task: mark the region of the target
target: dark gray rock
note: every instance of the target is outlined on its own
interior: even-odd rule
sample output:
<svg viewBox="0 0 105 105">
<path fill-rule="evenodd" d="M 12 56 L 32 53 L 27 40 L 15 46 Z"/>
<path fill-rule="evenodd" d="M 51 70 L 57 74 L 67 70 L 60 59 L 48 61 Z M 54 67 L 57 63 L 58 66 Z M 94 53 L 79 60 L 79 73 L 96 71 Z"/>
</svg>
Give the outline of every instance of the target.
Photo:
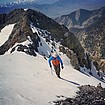
<svg viewBox="0 0 105 105">
<path fill-rule="evenodd" d="M 97 87 L 88 85 L 83 86 L 79 87 L 80 91 L 77 92 L 77 96 L 74 98 L 76 99 L 68 98 L 63 101 L 64 100 L 58 101 L 57 101 L 55 105 L 105 105 L 105 88 L 102 88 L 101 84 L 99 83 Z"/>
</svg>

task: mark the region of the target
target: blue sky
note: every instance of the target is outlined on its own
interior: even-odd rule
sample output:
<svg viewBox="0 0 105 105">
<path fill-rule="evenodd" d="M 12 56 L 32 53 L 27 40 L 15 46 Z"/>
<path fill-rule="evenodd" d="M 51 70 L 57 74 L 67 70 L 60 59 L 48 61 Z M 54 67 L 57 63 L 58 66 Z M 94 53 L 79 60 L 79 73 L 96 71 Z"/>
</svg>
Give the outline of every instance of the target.
<svg viewBox="0 0 105 105">
<path fill-rule="evenodd" d="M 35 1 L 38 3 L 44 4 L 49 3 L 53 3 L 59 0 L 32 0 Z M 0 3 L 6 3 L 18 1 L 33 1 L 31 0 L 0 0 Z"/>
</svg>

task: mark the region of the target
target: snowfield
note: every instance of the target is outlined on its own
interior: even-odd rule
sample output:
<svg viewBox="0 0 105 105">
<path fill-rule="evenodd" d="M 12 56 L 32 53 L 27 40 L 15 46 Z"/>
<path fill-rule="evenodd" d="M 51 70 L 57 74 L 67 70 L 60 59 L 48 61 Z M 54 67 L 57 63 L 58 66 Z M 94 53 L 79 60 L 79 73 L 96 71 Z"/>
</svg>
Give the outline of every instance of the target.
<svg viewBox="0 0 105 105">
<path fill-rule="evenodd" d="M 75 97 L 76 93 L 77 90 L 78 92 L 78 86 L 88 84 L 97 86 L 97 85 L 100 81 L 91 76 L 88 76 L 79 72 L 79 71 L 73 69 L 71 65 L 69 64 L 69 60 L 65 55 L 61 55 L 62 60 L 63 59 L 65 68 L 61 71 L 61 75 L 62 79 L 58 79 L 55 74 L 55 72 L 54 71 L 52 76 L 47 60 L 44 59 L 44 57 L 38 54 L 38 56 L 36 57 L 31 56 L 24 54 L 26 53 L 15 52 L 12 54 L 7 54 L 0 56 L 0 105 L 50 105 L 54 103 L 52 102 L 65 97 Z M 102 86 L 105 87 L 105 83 L 102 83 Z M 60 98 L 59 98 L 56 96 L 65 96 Z"/>
</svg>

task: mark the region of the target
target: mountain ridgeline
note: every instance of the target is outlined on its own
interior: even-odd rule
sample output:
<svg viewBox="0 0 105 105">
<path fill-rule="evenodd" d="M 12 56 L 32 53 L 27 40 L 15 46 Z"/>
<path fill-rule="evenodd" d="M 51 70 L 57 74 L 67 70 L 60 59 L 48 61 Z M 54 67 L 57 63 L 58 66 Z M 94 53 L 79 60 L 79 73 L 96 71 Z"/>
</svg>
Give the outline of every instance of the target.
<svg viewBox="0 0 105 105">
<path fill-rule="evenodd" d="M 68 15 L 64 15 L 55 19 L 56 21 L 62 25 L 64 25 L 68 27 L 70 31 L 74 33 L 76 35 L 84 49 L 90 53 L 91 57 L 93 60 L 93 62 L 96 67 L 98 71 L 101 70 L 104 72 L 105 72 L 105 24 L 104 26 L 105 22 L 105 7 L 103 7 L 101 8 L 96 10 L 90 11 L 81 9 L 74 12 Z"/>
<path fill-rule="evenodd" d="M 80 29 L 85 28 L 96 22 L 101 19 L 101 18 L 103 14 L 104 9 L 105 11 L 105 7 L 102 7 L 102 8 L 95 10 L 92 11 L 84 9 L 80 9 L 71 13 L 67 15 L 63 15 L 59 17 L 58 17 L 54 20 L 57 21 L 59 23 L 64 25 L 68 27 L 69 29 L 70 30 L 74 32 L 76 32 L 72 30 L 78 28 L 76 29 Z"/>
<path fill-rule="evenodd" d="M 71 13 L 71 14 L 66 15 L 62 15 L 62 16 L 55 19 L 58 23 L 62 24 L 68 27 L 69 29 L 74 28 L 86 27 L 84 22 L 90 18 L 92 16 L 93 12 L 88 10 L 82 9 L 80 9 L 76 11 Z M 88 24 L 89 23 L 85 24 L 88 25 Z"/>
<path fill-rule="evenodd" d="M 15 10 L 7 14 L 0 14 L 0 20 L 3 20 L 1 21 L 0 22 L 0 30 L 1 30 L 6 26 L 10 24 L 15 24 L 13 29 L 8 39 L 4 44 L 0 46 L 0 55 L 5 54 L 5 52 L 9 50 L 11 47 L 11 53 L 16 50 L 24 52 L 30 55 L 36 56 L 36 52 L 38 52 L 39 43 L 40 41 L 40 37 L 38 36 L 44 36 L 50 43 L 50 40 L 58 42 L 62 43 L 61 44 L 60 48 L 59 46 L 60 51 L 61 51 L 67 55 L 71 60 L 70 61 L 74 68 L 79 69 L 80 66 L 84 66 L 84 64 L 88 66 L 86 67 L 89 67 L 89 64 L 87 59 L 85 59 L 85 64 L 83 61 L 85 54 L 84 55 L 84 50 L 79 41 L 75 36 L 75 35 L 68 30 L 65 26 L 61 25 L 60 25 L 52 19 L 37 11 L 29 9 L 30 10 L 19 9 L 15 9 Z M 26 46 L 27 45 L 25 45 L 20 44 L 26 41 L 30 39 L 31 41 L 31 43 Z M 31 25 L 37 28 L 38 29 L 38 33 L 32 31 Z M 42 31 L 43 30 L 45 31 Z M 66 47 L 68 48 L 65 48 Z"/>
</svg>

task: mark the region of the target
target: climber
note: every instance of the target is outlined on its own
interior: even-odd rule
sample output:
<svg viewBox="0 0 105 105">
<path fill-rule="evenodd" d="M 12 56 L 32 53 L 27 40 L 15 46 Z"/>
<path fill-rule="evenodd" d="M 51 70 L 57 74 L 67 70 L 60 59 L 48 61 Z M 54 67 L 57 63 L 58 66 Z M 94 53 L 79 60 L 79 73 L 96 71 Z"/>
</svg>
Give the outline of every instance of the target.
<svg viewBox="0 0 105 105">
<path fill-rule="evenodd" d="M 57 53 L 55 52 L 53 52 L 50 57 L 48 61 L 50 68 L 52 69 L 52 64 L 53 65 L 54 68 L 57 76 L 58 78 L 62 78 L 60 76 L 60 69 L 61 71 L 60 66 L 61 66 L 62 70 L 64 68 L 63 65 L 63 63 L 61 59 Z M 51 60 L 52 62 L 52 63 L 51 65 Z M 61 64 L 62 65 L 60 65 L 60 64 Z"/>
</svg>

